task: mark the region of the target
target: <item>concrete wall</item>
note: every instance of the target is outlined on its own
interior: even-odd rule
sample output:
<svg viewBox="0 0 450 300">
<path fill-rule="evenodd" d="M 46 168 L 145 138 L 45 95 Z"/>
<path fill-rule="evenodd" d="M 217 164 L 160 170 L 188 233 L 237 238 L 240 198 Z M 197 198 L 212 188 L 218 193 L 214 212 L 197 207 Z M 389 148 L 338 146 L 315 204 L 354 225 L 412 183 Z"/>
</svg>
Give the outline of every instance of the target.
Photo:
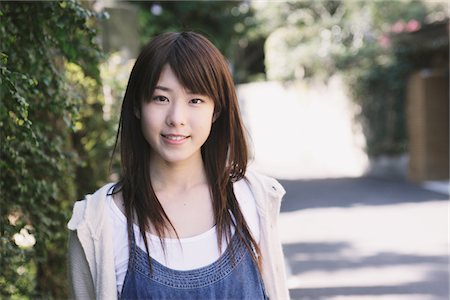
<svg viewBox="0 0 450 300">
<path fill-rule="evenodd" d="M 136 58 L 140 51 L 138 25 L 138 11 L 135 6 L 123 2 L 115 1 L 102 1 L 101 5 L 110 17 L 106 19 L 101 20 L 101 34 L 102 46 L 105 52 L 111 53 L 114 52 L 119 52 L 126 53 L 127 58 Z"/>
<path fill-rule="evenodd" d="M 299 82 L 287 85 L 277 82 L 259 82 L 240 85 L 237 88 L 245 125 L 251 138 L 251 144 L 254 155 L 253 167 L 266 174 L 283 179 L 318 178 L 329 177 L 360 176 L 367 170 L 368 158 L 364 151 L 365 141 L 361 127 L 353 118 L 359 109 L 345 94 L 341 80 L 335 76 L 328 85 L 320 84 L 307 84 Z"/>
</svg>

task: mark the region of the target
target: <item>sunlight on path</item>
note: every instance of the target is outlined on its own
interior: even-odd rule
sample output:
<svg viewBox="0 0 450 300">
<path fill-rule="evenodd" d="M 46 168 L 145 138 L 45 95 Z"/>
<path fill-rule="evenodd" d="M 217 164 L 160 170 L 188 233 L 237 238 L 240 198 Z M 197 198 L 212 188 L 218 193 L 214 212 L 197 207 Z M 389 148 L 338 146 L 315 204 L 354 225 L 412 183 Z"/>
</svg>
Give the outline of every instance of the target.
<svg viewBox="0 0 450 300">
<path fill-rule="evenodd" d="M 400 295 L 389 296 L 388 290 L 401 286 L 406 290 L 433 288 L 442 290 L 434 292 L 444 293 L 448 279 L 448 201 L 432 201 L 417 203 L 407 203 L 377 206 L 356 206 L 349 208 L 316 208 L 282 213 L 280 220 L 280 231 L 290 269 L 289 285 L 291 289 L 302 289 L 306 292 L 310 289 L 348 288 L 352 290 L 361 287 L 366 290 L 372 288 L 386 289 L 386 298 L 379 298 L 378 294 L 375 299 L 402 299 Z M 411 292 L 405 299 L 444 299 Z M 350 297 L 333 297 L 322 299 L 370 299 L 359 295 Z"/>
</svg>

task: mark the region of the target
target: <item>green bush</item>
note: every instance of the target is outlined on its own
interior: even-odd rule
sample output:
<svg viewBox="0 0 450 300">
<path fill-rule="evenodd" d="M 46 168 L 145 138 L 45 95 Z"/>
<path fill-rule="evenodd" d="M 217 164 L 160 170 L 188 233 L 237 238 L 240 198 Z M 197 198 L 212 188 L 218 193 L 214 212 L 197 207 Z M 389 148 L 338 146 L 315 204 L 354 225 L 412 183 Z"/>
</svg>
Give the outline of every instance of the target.
<svg viewBox="0 0 450 300">
<path fill-rule="evenodd" d="M 406 90 L 409 77 L 413 71 L 422 68 L 427 65 L 423 57 L 424 53 L 417 50 L 415 44 L 401 42 L 403 38 L 410 35 L 407 30 L 414 31 L 427 24 L 427 17 L 444 9 L 440 4 L 428 5 L 421 1 L 412 0 L 407 2 L 385 1 L 373 2 L 365 8 L 368 19 L 366 36 L 363 38 L 361 46 L 339 56 L 335 56 L 337 68 L 343 73 L 348 86 L 349 94 L 361 109 L 357 117 L 362 124 L 367 146 L 366 151 L 371 158 L 383 155 L 397 155 L 407 152 L 406 107 Z M 407 29 L 406 24 L 413 24 L 415 28 Z M 446 52 L 448 53 L 448 42 Z"/>
<path fill-rule="evenodd" d="M 414 66 L 411 62 L 401 57 L 397 57 L 394 53 L 383 59 L 365 57 L 370 61 L 370 67 L 351 68 L 350 70 L 346 70 L 346 74 L 345 78 L 349 92 L 354 101 L 359 105 L 361 110 L 357 117 L 363 126 L 363 130 L 366 140 L 366 148 L 367 154 L 371 157 L 376 157 L 382 155 L 397 155 L 407 152 L 406 113 L 406 91 L 407 79 Z"/>
<path fill-rule="evenodd" d="M 72 143 L 72 137 L 75 130 L 74 124 L 84 100 L 74 86 L 69 85 L 65 68 L 66 64 L 71 62 L 79 66 L 84 74 L 99 83 L 98 65 L 100 54 L 95 42 L 94 12 L 73 1 L 49 2 L 4 2 L 0 3 L 1 22 L 0 27 L 0 100 L 0 183 L 1 235 L 0 298 L 66 298 L 66 225 L 73 201 L 77 194 L 77 187 L 75 183 L 77 167 L 82 163 Z"/>
</svg>

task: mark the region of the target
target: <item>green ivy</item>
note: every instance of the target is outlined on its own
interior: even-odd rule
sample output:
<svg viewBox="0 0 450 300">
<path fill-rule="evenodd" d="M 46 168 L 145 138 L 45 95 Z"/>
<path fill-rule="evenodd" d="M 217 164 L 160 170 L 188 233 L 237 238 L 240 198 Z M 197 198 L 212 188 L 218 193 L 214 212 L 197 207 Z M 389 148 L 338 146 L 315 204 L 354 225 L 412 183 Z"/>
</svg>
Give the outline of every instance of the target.
<svg viewBox="0 0 450 300">
<path fill-rule="evenodd" d="M 77 189 L 75 182 L 75 170 L 79 164 L 71 139 L 74 132 L 74 119 L 78 117 L 84 99 L 71 92 L 73 88 L 68 83 L 64 69 L 66 62 L 78 64 L 84 73 L 98 83 L 100 78 L 97 65 L 101 54 L 95 42 L 96 33 L 94 27 L 96 14 L 74 1 L 48 2 L 9 2 L 1 1 L 0 6 L 1 23 L 0 28 L 0 171 L 1 242 L 0 289 L 0 298 L 54 298 L 61 299 L 67 297 L 66 268 L 66 224 Z"/>
</svg>

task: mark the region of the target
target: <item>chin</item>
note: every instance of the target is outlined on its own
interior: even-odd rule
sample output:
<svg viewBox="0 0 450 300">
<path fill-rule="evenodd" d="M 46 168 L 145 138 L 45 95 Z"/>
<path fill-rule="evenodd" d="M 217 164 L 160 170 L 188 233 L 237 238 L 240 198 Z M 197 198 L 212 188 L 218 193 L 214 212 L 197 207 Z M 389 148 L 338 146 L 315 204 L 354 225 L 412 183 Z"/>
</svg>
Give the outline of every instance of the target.
<svg viewBox="0 0 450 300">
<path fill-rule="evenodd" d="M 176 163 L 181 163 L 187 161 L 192 157 L 188 156 L 182 155 L 184 156 L 178 155 L 168 155 L 161 158 L 167 163 L 173 164 Z"/>
<path fill-rule="evenodd" d="M 167 149 L 162 149 L 162 151 L 155 151 L 153 152 L 154 158 L 155 160 L 164 162 L 165 163 L 172 164 L 186 162 L 193 159 L 196 160 L 197 158 L 197 151 L 188 151 L 188 149 L 178 149 L 178 151 L 163 151 Z M 198 154 L 201 159 L 201 157 L 200 150 L 199 152 L 198 150 Z"/>
</svg>

